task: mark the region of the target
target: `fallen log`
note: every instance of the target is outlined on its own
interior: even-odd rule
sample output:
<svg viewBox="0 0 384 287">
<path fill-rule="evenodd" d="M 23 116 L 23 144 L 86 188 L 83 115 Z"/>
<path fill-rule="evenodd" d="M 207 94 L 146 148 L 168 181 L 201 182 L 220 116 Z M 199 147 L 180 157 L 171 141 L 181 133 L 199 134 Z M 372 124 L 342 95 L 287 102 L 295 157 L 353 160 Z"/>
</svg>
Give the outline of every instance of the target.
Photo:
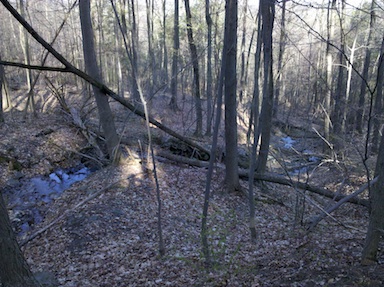
<svg viewBox="0 0 384 287">
<path fill-rule="evenodd" d="M 335 201 L 339 201 L 347 197 L 347 196 L 335 193 L 327 189 L 314 186 L 310 185 L 306 183 L 289 179 L 279 175 L 265 173 L 263 174 L 255 173 L 254 177 L 255 181 L 265 181 L 284 185 L 298 188 L 303 190 L 307 190 L 314 193 L 330 198 L 334 199 Z M 365 199 L 361 199 L 354 197 L 348 198 L 348 202 L 369 207 L 369 201 Z M 249 171 L 240 171 L 239 176 L 244 179 L 248 179 Z"/>
<path fill-rule="evenodd" d="M 268 173 L 260 174 L 255 172 L 254 181 L 265 181 L 279 184 L 298 188 L 303 190 L 307 190 L 314 193 L 333 199 L 336 201 L 350 202 L 351 203 L 361 205 L 367 207 L 370 205 L 369 200 L 356 198 L 362 191 L 354 194 L 355 196 L 347 195 L 349 196 L 334 193 L 334 192 L 325 188 L 318 187 L 314 186 L 298 181 L 293 180 L 280 175 Z M 199 167 L 208 167 L 208 162 L 201 161 L 194 158 L 187 158 L 182 156 L 176 155 L 161 151 L 157 151 L 157 156 L 163 157 L 173 161 Z M 249 170 L 240 169 L 239 174 L 240 178 L 247 180 L 249 176 Z M 221 164 L 216 167 L 222 169 L 225 167 Z"/>
<path fill-rule="evenodd" d="M 359 189 L 345 197 L 332 206 L 328 208 L 322 212 L 317 217 L 313 219 L 308 228 L 309 231 L 313 230 L 317 225 L 320 222 L 331 213 L 337 209 L 351 198 L 355 198 L 360 194 L 365 191 L 368 187 L 373 185 L 377 182 L 378 178 L 379 177 L 376 177 L 368 183 L 366 183 L 359 188 Z"/>
</svg>

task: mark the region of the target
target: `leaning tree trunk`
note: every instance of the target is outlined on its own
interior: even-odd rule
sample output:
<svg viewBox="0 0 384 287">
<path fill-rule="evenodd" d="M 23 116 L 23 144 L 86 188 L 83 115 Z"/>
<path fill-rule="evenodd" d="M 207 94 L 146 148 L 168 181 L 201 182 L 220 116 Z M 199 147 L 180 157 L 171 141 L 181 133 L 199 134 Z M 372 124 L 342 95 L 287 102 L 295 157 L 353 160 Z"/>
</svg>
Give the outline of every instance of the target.
<svg viewBox="0 0 384 287">
<path fill-rule="evenodd" d="M 119 146 L 119 140 L 113 119 L 113 115 L 109 104 L 108 97 L 97 87 L 93 85 L 93 90 L 95 97 L 99 115 L 101 125 L 105 136 L 108 153 L 110 160 L 114 162 L 118 162 L 120 157 Z M 86 70 L 90 76 L 100 82 L 102 82 L 95 52 L 93 32 L 90 14 L 90 0 L 80 0 L 79 4 L 81 27 L 83 39 L 83 50 Z"/>
<path fill-rule="evenodd" d="M 31 287 L 40 286 L 35 279 L 28 265 L 23 256 L 13 231 L 4 200 L 2 195 L 2 191 L 0 191 L 0 281 L 3 287 Z"/>
</svg>

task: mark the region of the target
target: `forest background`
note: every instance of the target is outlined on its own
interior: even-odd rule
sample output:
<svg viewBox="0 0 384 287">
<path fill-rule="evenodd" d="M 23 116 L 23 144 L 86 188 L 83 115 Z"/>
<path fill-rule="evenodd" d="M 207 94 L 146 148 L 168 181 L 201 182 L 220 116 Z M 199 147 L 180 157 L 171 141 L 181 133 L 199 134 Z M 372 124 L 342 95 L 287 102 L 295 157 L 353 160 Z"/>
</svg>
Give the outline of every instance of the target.
<svg viewBox="0 0 384 287">
<path fill-rule="evenodd" d="M 38 286 L 35 277 L 54 273 L 62 286 L 95 286 L 112 279 L 106 286 L 133 283 L 146 286 L 167 283 L 168 285 L 189 284 L 199 278 L 199 285 L 222 286 L 226 285 L 283 286 L 291 284 L 357 284 L 374 287 L 384 282 L 380 272 L 380 241 L 384 227 L 384 144 L 382 140 L 384 66 L 383 1 L 247 1 L 130 0 L 110 1 L 2 1 L 0 59 L 1 96 L 0 119 L 4 140 L 1 144 L 2 185 L 7 204 L 2 203 L 3 219 L 0 223 L 1 254 L 0 276 L 3 286 Z M 142 214 L 129 222 L 142 222 L 157 231 L 149 234 L 137 227 L 129 227 L 141 235 L 128 240 L 138 251 L 123 250 L 134 258 L 136 269 L 123 264 L 115 276 L 103 276 L 102 265 L 81 263 L 85 253 L 91 261 L 103 260 L 113 265 L 114 259 L 88 251 L 98 237 L 80 223 L 75 210 L 81 207 L 87 216 L 92 209 L 90 202 L 108 190 L 115 193 L 107 199 L 118 198 L 129 205 L 133 202 L 146 206 Z M 18 220 L 7 193 L 15 193 L 14 179 L 23 182 L 34 176 L 51 174 L 56 168 L 80 162 L 111 180 L 93 195 L 67 192 L 44 210 L 44 220 L 32 224 L 26 234 L 15 234 L 9 226 Z M 55 257 L 41 256 L 61 239 L 65 247 L 75 251 L 80 268 L 75 272 L 68 261 L 53 265 L 49 273 L 42 272 Z M 33 165 L 15 142 L 15 138 L 42 136 L 53 137 L 38 143 L 48 150 L 37 160 L 37 150 L 30 149 Z M 323 258 L 324 245 L 317 237 L 328 230 L 334 231 L 334 243 Z M 117 210 L 119 221 L 132 212 L 106 204 L 99 210 Z M 181 261 L 187 264 L 184 278 L 175 279 L 175 269 Z M 165 263 L 172 271 L 159 274 L 149 267 Z M 182 188 L 170 182 L 173 174 L 183 174 Z M 139 168 L 142 183 L 132 185 L 132 172 Z M 154 192 L 139 199 L 130 196 L 146 188 Z M 125 183 L 117 182 L 116 170 L 125 172 Z M 57 225 L 76 230 L 64 235 L 57 230 Z M 70 127 L 67 138 L 57 133 L 62 126 Z M 308 262 L 302 261 L 303 252 L 317 254 Z M 59 147 L 62 159 L 52 162 L 53 153 Z M 186 225 L 192 223 L 194 232 L 185 238 Z M 91 181 L 84 181 L 84 188 L 98 190 Z M 268 255 L 274 247 L 282 253 L 282 257 Z M 189 209 L 187 219 L 180 219 L 186 205 Z M 178 206 L 175 194 L 183 198 L 184 206 Z M 178 222 L 180 234 L 171 230 L 174 223 Z M 255 262 L 252 254 L 262 255 L 263 260 Z M 92 224 L 101 225 L 100 219 L 90 218 Z M 267 271 L 271 266 L 264 261 L 270 261 L 277 272 Z M 18 245 L 25 246 L 26 260 Z M 354 247 L 343 248 L 350 239 Z M 81 277 L 82 267 L 87 269 L 85 278 Z M 59 215 L 68 205 L 70 212 Z M 121 250 L 115 246 L 113 258 Z M 331 256 L 333 264 L 323 263 Z M 293 244 L 297 253 L 288 252 Z M 290 231 L 281 232 L 282 225 Z M 274 214 L 267 211 L 272 206 Z"/>
</svg>

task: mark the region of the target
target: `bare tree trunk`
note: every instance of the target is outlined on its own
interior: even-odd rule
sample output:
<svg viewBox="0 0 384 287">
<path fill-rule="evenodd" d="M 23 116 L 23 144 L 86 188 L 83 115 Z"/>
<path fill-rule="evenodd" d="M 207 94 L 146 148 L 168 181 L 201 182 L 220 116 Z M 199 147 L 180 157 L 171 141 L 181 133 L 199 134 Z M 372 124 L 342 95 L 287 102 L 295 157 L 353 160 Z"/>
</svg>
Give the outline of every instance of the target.
<svg viewBox="0 0 384 287">
<path fill-rule="evenodd" d="M 130 12 L 131 32 L 131 49 L 132 57 L 131 61 L 132 71 L 132 87 L 131 91 L 132 97 L 135 101 L 139 102 L 140 100 L 139 88 L 137 83 L 138 69 L 138 41 L 139 43 L 136 18 L 135 1 L 131 0 Z"/>
<path fill-rule="evenodd" d="M 163 68 L 162 81 L 163 85 L 165 82 L 168 88 L 168 80 L 169 82 L 168 73 L 168 52 L 166 38 L 167 33 L 166 30 L 166 0 L 163 0 L 162 6 L 163 14 L 163 33 L 162 37 L 163 55 L 163 62 L 162 64 Z"/>
<path fill-rule="evenodd" d="M 345 90 L 346 87 L 345 82 L 344 70 L 345 68 L 344 60 L 345 50 L 345 39 L 343 27 L 344 19 L 344 14 L 345 2 L 344 0 L 340 2 L 341 6 L 339 17 L 340 39 L 340 49 L 338 52 L 338 74 L 337 83 L 334 100 L 335 101 L 334 112 L 332 118 L 333 128 L 334 134 L 338 135 L 342 135 L 344 131 L 341 129 L 344 125 L 343 120 L 343 112 L 346 108 L 345 95 L 346 91 Z M 338 144 L 343 144 L 342 138 L 338 138 Z"/>
<path fill-rule="evenodd" d="M 365 56 L 362 74 L 359 97 L 358 108 L 356 112 L 356 129 L 359 133 L 363 133 L 363 121 L 364 115 L 365 99 L 367 87 L 369 72 L 369 68 L 371 64 L 371 52 L 374 40 L 372 36 L 374 29 L 376 21 L 376 15 L 374 10 L 375 6 L 375 0 L 372 0 L 371 4 L 370 15 L 370 20 L 368 33 L 365 51 Z"/>
<path fill-rule="evenodd" d="M 0 64 L 0 123 L 4 122 L 3 105 L 3 86 L 5 75 L 4 66 Z M 0 59 L 1 61 L 1 57 L 0 55 Z"/>
<path fill-rule="evenodd" d="M 335 9 L 336 4 L 336 0 L 331 0 L 328 5 L 327 18 L 327 37 L 326 56 L 327 62 L 326 79 L 327 87 L 324 104 L 324 114 L 325 112 L 324 121 L 324 136 L 327 141 L 331 140 L 330 139 L 330 128 L 331 124 L 330 113 L 331 104 L 332 90 L 332 71 L 333 61 L 330 42 L 333 38 L 334 30 L 333 23 L 332 18 L 333 20 L 333 9 Z M 327 144 L 324 148 L 328 148 Z"/>
<path fill-rule="evenodd" d="M 97 87 L 93 85 L 93 89 L 98 109 L 100 121 L 106 139 L 106 143 L 109 157 L 111 161 L 116 163 L 120 160 L 119 139 L 117 135 L 112 112 L 109 105 L 108 97 Z M 99 82 L 102 82 L 99 69 L 97 64 L 91 19 L 90 14 L 90 0 L 80 0 L 79 5 L 81 26 L 83 39 L 83 48 L 85 64 L 88 74 Z"/>
<path fill-rule="evenodd" d="M 205 5 L 205 14 L 207 26 L 207 69 L 206 82 L 207 80 L 206 86 L 207 106 L 206 133 L 207 137 L 211 135 L 212 120 L 213 113 L 212 104 L 212 23 L 212 19 L 210 13 L 210 0 L 206 0 Z"/>
<path fill-rule="evenodd" d="M 211 182 L 216 157 L 214 156 L 217 150 L 218 136 L 220 128 L 223 99 L 223 94 L 224 76 L 226 64 L 226 56 L 225 56 L 227 49 L 227 41 L 224 41 L 224 46 L 222 52 L 222 62 L 219 74 L 217 88 L 217 102 L 212 144 L 210 152 L 211 156 L 210 157 L 207 173 L 206 183 L 205 188 L 203 209 L 202 216 L 201 238 L 202 242 L 202 250 L 205 260 L 206 265 L 211 265 L 211 256 L 209 248 L 207 223 L 208 219 L 208 212 L 210 196 Z"/>
<path fill-rule="evenodd" d="M 237 37 L 238 5 L 237 0 L 226 0 L 225 25 L 224 45 L 226 49 L 224 57 L 226 57 L 225 62 L 225 81 L 224 85 L 225 103 L 225 162 L 226 169 L 225 174 L 225 181 L 227 192 L 233 192 L 239 189 L 238 160 L 238 151 L 237 147 L 238 143 L 237 135 L 237 75 L 236 71 L 237 63 Z"/>
<path fill-rule="evenodd" d="M 350 57 L 349 62 L 347 65 L 347 79 L 345 97 L 345 104 L 348 105 L 350 101 L 351 85 L 353 69 L 352 66 L 354 64 L 354 60 L 356 48 L 356 36 L 355 38 L 351 49 L 351 53 Z M 342 112 L 342 120 L 343 118 L 342 125 L 342 130 L 344 131 L 346 130 L 347 120 L 348 109 L 346 105 Z"/>
<path fill-rule="evenodd" d="M 116 22 L 114 26 L 115 36 L 115 43 L 116 55 L 117 68 L 116 66 L 118 77 L 117 81 L 118 81 L 117 85 L 118 91 L 118 95 L 124 97 L 125 85 L 124 86 L 123 74 L 123 70 L 121 60 L 121 54 L 122 40 L 123 34 L 122 36 L 119 32 L 119 27 L 117 23 Z"/>
<path fill-rule="evenodd" d="M 369 224 L 366 236 L 364 247 L 362 253 L 362 265 L 369 265 L 377 262 L 377 256 L 378 248 L 380 240 L 383 235 L 384 231 L 384 187 L 384 136 L 381 136 L 381 140 L 379 152 L 377 159 L 375 171 L 375 177 L 379 177 L 377 183 L 372 187 L 370 195 L 371 209 Z"/>
<path fill-rule="evenodd" d="M 147 23 L 147 27 L 148 49 L 148 54 L 150 59 L 150 63 L 152 72 L 149 79 L 148 80 L 149 89 L 148 89 L 150 97 L 151 96 L 153 95 L 153 89 L 154 87 L 157 83 L 157 77 L 156 64 L 155 57 L 153 49 L 153 36 L 154 32 L 153 27 L 153 12 L 152 10 L 153 0 L 146 0 L 146 5 Z"/>
<path fill-rule="evenodd" d="M 247 22 L 246 21 L 247 18 L 248 0 L 245 0 L 243 6 L 243 16 L 242 14 L 243 19 L 242 28 L 241 49 L 241 53 L 240 74 L 240 85 L 239 100 L 241 104 L 246 93 L 245 67 L 246 66 L 245 59 L 245 55 L 246 51 L 245 51 L 246 29 Z"/>
<path fill-rule="evenodd" d="M 277 117 L 278 111 L 281 88 L 283 84 L 282 82 L 283 76 L 282 77 L 283 70 L 282 72 L 283 64 L 283 58 L 285 50 L 286 40 L 285 22 L 286 8 L 286 4 L 287 0 L 283 0 L 282 3 L 282 13 L 280 25 L 280 31 L 279 50 L 277 66 L 277 77 L 275 91 L 273 109 L 273 116 Z"/>
<path fill-rule="evenodd" d="M 257 38 L 255 58 L 254 79 L 254 87 L 250 120 L 250 124 L 247 136 L 250 143 L 250 137 L 253 125 L 253 132 L 252 155 L 250 161 L 249 175 L 248 184 L 248 190 L 249 216 L 249 225 L 251 236 L 251 241 L 255 243 L 257 238 L 255 212 L 254 191 L 253 193 L 255 171 L 257 166 L 256 157 L 257 159 L 257 149 L 259 138 L 259 126 L 258 128 L 259 120 L 259 83 L 260 61 L 262 39 L 261 38 L 261 20 L 260 9 L 258 14 L 257 33 Z M 259 2 L 259 8 L 261 3 Z"/>
<path fill-rule="evenodd" d="M 174 29 L 173 42 L 172 63 L 172 69 L 171 88 L 171 92 L 172 96 L 171 98 L 170 105 L 171 109 L 175 111 L 176 110 L 178 109 L 177 100 L 177 91 L 178 77 L 179 45 L 179 0 L 174 0 L 174 10 L 175 8 L 174 15 Z"/>
<path fill-rule="evenodd" d="M 270 140 L 272 124 L 273 100 L 273 69 L 272 38 L 275 10 L 274 1 L 265 0 L 261 0 L 260 6 L 262 21 L 262 31 L 264 62 L 264 73 L 263 96 L 262 108 L 261 110 L 259 127 L 261 138 L 261 143 L 257 161 L 257 170 L 260 174 L 266 171 Z"/>
<path fill-rule="evenodd" d="M 25 117 L 27 113 L 29 108 L 30 108 L 34 116 L 36 116 L 36 107 L 35 107 L 33 86 L 32 71 L 28 69 L 26 71 L 28 90 L 28 95 L 27 102 L 25 108 Z M 23 30 L 21 30 L 22 48 L 23 48 L 25 63 L 30 66 L 31 61 L 31 57 L 29 47 L 28 34 L 26 30 L 21 28 L 19 28 Z M 20 8 L 20 12 L 21 16 L 25 19 L 26 18 L 24 0 L 20 0 L 19 2 Z"/>
<path fill-rule="evenodd" d="M 260 70 L 261 56 L 262 44 L 261 21 L 261 15 L 259 10 L 257 21 L 257 33 L 255 57 L 254 70 L 254 84 L 252 100 L 252 105 L 247 134 L 247 141 L 249 144 L 251 136 L 253 127 L 254 136 L 256 136 L 256 141 L 258 144 L 260 134 L 259 121 L 260 96 L 260 82 L 259 84 L 260 76 L 259 78 Z"/>
<path fill-rule="evenodd" d="M 376 88 L 376 94 L 374 107 L 373 120 L 373 128 L 372 147 L 372 151 L 377 152 L 379 147 L 379 143 L 381 135 L 380 135 L 382 128 L 382 123 L 383 95 L 384 73 L 384 37 L 383 37 L 381 46 L 380 55 L 378 63 L 377 77 Z"/>
<path fill-rule="evenodd" d="M 34 287 L 40 286 L 34 277 L 20 249 L 11 225 L 2 193 L 0 189 L 0 281 L 3 287 Z"/>
<path fill-rule="evenodd" d="M 202 109 L 200 91 L 200 82 L 199 65 L 198 61 L 197 48 L 193 38 L 192 21 L 192 17 L 189 2 L 189 0 L 184 0 L 185 4 L 186 14 L 187 29 L 188 39 L 191 56 L 194 76 L 194 95 L 196 115 L 196 123 L 195 136 L 202 136 Z"/>
</svg>

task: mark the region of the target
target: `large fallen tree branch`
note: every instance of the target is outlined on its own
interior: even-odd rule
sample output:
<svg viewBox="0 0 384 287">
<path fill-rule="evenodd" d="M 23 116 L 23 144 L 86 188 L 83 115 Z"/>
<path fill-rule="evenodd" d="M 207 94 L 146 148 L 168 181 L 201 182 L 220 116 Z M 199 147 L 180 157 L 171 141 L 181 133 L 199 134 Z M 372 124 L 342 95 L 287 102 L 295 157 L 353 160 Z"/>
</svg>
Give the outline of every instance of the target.
<svg viewBox="0 0 384 287">
<path fill-rule="evenodd" d="M 265 181 L 284 185 L 298 188 L 303 190 L 307 190 L 314 193 L 330 198 L 341 203 L 348 202 L 369 207 L 369 200 L 356 198 L 357 196 L 363 192 L 367 187 L 368 185 L 366 184 L 359 188 L 359 190 L 355 192 L 348 196 L 339 194 L 327 189 L 314 186 L 308 184 L 303 182 L 293 180 L 280 175 L 268 173 L 260 174 L 255 172 L 254 179 L 256 181 Z M 208 162 L 198 160 L 194 158 L 189 158 L 182 156 L 171 154 L 167 152 L 162 151 L 158 151 L 157 155 L 168 159 L 177 162 L 199 167 L 208 167 Z M 241 169 L 239 172 L 239 176 L 243 179 L 248 179 L 249 174 L 248 170 Z M 217 165 L 217 168 L 225 168 L 221 165 Z M 372 185 L 375 181 L 370 181 Z"/>
<path fill-rule="evenodd" d="M 330 216 L 330 212 L 331 213 L 337 209 L 343 204 L 348 201 L 352 198 L 355 198 L 360 194 L 365 191 L 368 187 L 373 185 L 377 182 L 378 178 L 379 177 L 376 177 L 368 183 L 366 183 L 359 188 L 359 189 L 347 196 L 346 196 L 335 204 L 325 210 L 313 220 L 308 228 L 309 231 L 313 230 L 321 220 L 323 220 L 325 217 Z"/>
<path fill-rule="evenodd" d="M 146 115 L 143 111 L 115 93 L 110 88 L 91 77 L 86 73 L 77 68 L 68 61 L 57 51 L 37 33 L 34 29 L 17 11 L 7 0 L 0 0 L 0 1 L 5 7 L 14 17 L 28 32 L 31 36 L 54 56 L 64 66 L 63 68 L 57 67 L 44 67 L 21 64 L 4 61 L 0 61 L 0 64 L 5 65 L 11 65 L 31 69 L 63 72 L 68 73 L 73 73 L 98 88 L 106 95 L 107 95 L 127 108 L 137 115 L 143 118 L 148 117 L 150 123 L 170 135 L 174 137 L 196 149 L 209 155 L 210 154 L 209 150 L 186 137 L 179 134 L 161 123 L 149 115 Z"/>
<path fill-rule="evenodd" d="M 279 175 L 272 174 L 266 173 L 263 174 L 255 173 L 255 180 L 271 182 L 298 188 L 303 190 L 307 190 L 314 193 L 330 198 L 334 199 L 335 201 L 339 201 L 347 197 L 347 196 L 335 193 L 327 189 L 314 186 L 310 185 L 307 183 L 292 180 Z M 357 194 L 356 193 L 355 197 L 348 198 L 348 202 L 369 207 L 369 200 L 356 198 Z M 239 176 L 245 179 L 249 178 L 248 177 L 248 171 L 240 171 Z"/>
</svg>

